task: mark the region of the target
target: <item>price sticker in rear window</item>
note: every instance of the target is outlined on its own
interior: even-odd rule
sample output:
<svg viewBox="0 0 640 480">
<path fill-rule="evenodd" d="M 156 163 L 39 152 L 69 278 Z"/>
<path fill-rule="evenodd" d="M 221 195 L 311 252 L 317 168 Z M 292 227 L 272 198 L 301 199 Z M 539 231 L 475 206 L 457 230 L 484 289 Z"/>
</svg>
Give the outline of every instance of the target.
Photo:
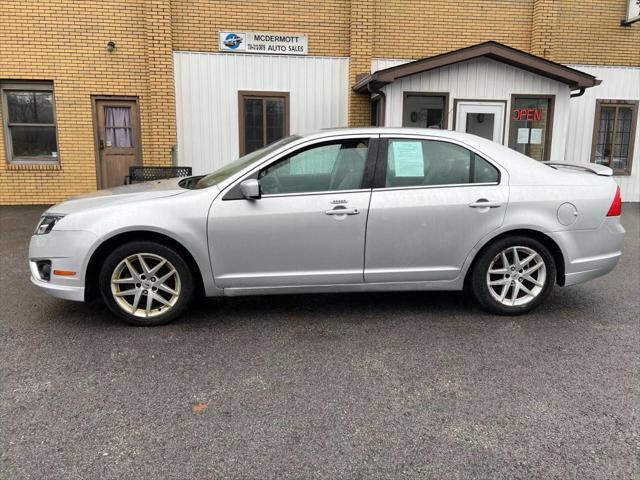
<svg viewBox="0 0 640 480">
<path fill-rule="evenodd" d="M 396 177 L 420 177 L 424 176 L 424 161 L 421 141 L 393 141 L 391 144 L 391 154 L 393 161 L 394 168 L 393 169 Z"/>
</svg>

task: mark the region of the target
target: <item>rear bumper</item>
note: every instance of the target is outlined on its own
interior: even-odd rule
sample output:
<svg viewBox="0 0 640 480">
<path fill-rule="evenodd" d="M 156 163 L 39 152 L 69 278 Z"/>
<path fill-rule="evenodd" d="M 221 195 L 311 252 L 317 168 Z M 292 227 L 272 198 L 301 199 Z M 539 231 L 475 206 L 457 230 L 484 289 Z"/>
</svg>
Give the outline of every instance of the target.
<svg viewBox="0 0 640 480">
<path fill-rule="evenodd" d="M 609 273 L 616 266 L 622 255 L 622 249 L 625 231 L 620 222 L 620 217 L 607 217 L 598 229 L 582 230 L 555 232 L 548 234 L 553 238 L 563 251 L 565 263 L 565 277 L 564 282 L 565 286 L 573 285 L 587 281 Z"/>
</svg>

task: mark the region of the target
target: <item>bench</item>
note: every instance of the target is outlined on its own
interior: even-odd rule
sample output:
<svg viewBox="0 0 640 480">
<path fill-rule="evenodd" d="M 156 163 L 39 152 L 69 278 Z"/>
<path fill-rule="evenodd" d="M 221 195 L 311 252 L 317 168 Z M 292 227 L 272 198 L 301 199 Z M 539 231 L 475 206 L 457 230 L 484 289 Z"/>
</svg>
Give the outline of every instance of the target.
<svg viewBox="0 0 640 480">
<path fill-rule="evenodd" d="M 126 185 L 134 183 L 156 180 L 180 177 L 187 177 L 192 175 L 192 167 L 184 166 L 173 166 L 169 167 L 161 166 L 131 166 L 129 169 L 129 175 L 125 176 L 124 183 Z"/>
</svg>

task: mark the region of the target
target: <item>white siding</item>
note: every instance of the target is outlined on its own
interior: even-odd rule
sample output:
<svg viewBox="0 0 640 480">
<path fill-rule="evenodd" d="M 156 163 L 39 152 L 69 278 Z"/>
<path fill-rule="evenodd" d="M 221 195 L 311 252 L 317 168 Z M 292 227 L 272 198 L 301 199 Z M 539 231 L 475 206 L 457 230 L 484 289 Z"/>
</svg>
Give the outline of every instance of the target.
<svg viewBox="0 0 640 480">
<path fill-rule="evenodd" d="M 178 147 L 178 164 L 192 166 L 195 174 L 209 172 L 237 158 L 239 150 L 238 90 L 275 91 L 287 91 L 290 95 L 290 134 L 301 133 L 322 128 L 346 126 L 348 121 L 348 58 L 322 57 L 303 57 L 181 52 L 174 52 Z"/>
<path fill-rule="evenodd" d="M 578 66 L 571 66 L 602 79 L 602 85 L 587 89 L 583 96 L 571 99 L 569 115 L 569 128 L 566 147 L 566 157 L 568 161 L 585 162 L 590 162 L 595 115 L 596 99 L 640 100 L 640 68 L 636 67 Z M 635 130 L 635 145 L 632 163 L 631 176 L 620 176 L 615 178 L 621 188 L 623 200 L 636 202 L 640 201 L 640 125 Z"/>
<path fill-rule="evenodd" d="M 555 95 L 551 160 L 560 160 L 564 159 L 566 137 L 568 127 L 569 89 L 567 85 L 491 59 L 480 58 L 399 79 L 383 88 L 387 98 L 385 116 L 385 126 L 402 126 L 403 91 L 449 92 L 449 128 L 453 129 L 453 111 L 454 99 L 472 99 L 503 100 L 507 101 L 507 112 L 510 112 L 511 94 L 542 94 Z M 392 60 L 374 59 L 373 68 L 385 68 L 403 63 L 403 60 Z M 507 118 L 505 129 L 505 144 L 508 144 L 509 132 L 509 122 Z"/>
<path fill-rule="evenodd" d="M 587 89 L 584 96 L 569 99 L 563 112 L 559 112 L 560 105 L 557 96 L 554 126 L 552 156 L 554 160 L 564 160 L 572 162 L 590 162 L 595 113 L 596 99 L 640 100 L 640 67 L 567 65 L 574 68 L 595 76 L 603 82 L 600 86 Z M 452 101 L 460 93 L 454 94 L 454 86 L 459 93 L 460 83 L 465 80 L 468 84 L 461 89 L 465 91 L 483 91 L 486 81 L 496 81 L 495 85 L 490 87 L 490 91 L 513 90 L 517 93 L 539 93 L 541 92 L 520 90 L 524 86 L 521 81 L 534 74 L 518 75 L 511 74 L 509 78 L 519 81 L 519 85 L 504 85 L 508 78 L 489 77 L 486 71 L 479 69 L 475 72 L 467 69 L 455 73 L 433 75 L 434 78 L 422 79 L 419 86 L 436 84 L 432 91 L 450 91 L 450 108 L 454 107 Z M 632 176 L 616 176 L 625 201 L 640 202 L 640 121 L 635 133 L 635 147 L 632 162 Z M 402 93 L 401 89 L 399 100 L 397 95 L 393 95 L 394 105 L 390 106 L 387 100 L 387 109 L 394 108 L 391 117 L 387 114 L 387 122 L 391 119 L 394 123 L 387 125 L 401 125 Z M 392 59 L 374 58 L 371 67 L 372 72 L 402 64 L 411 61 L 406 59 Z M 477 74 L 484 74 L 482 81 L 477 83 Z M 414 84 L 405 79 L 410 86 L 404 90 L 412 90 Z M 482 93 L 476 98 L 485 98 Z M 558 119 L 559 113 L 564 119 Z M 446 77 L 447 83 L 443 82 Z"/>
</svg>

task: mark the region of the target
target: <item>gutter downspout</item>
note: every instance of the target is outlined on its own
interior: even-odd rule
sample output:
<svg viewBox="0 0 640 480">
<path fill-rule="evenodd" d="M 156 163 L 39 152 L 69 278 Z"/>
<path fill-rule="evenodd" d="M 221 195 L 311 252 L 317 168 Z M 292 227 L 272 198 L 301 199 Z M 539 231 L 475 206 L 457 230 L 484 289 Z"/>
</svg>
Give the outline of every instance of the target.
<svg viewBox="0 0 640 480">
<path fill-rule="evenodd" d="M 585 93 L 586 89 L 586 87 L 581 87 L 577 93 L 572 93 L 570 94 L 570 98 L 576 98 L 581 96 Z"/>
<path fill-rule="evenodd" d="M 378 126 L 384 126 L 385 121 L 386 105 L 386 96 L 384 92 L 378 89 L 372 89 L 371 83 L 367 83 L 367 89 L 370 95 L 370 108 L 374 108 L 373 106 L 374 102 L 371 98 L 371 94 L 377 94 L 380 98 L 379 102 L 382 102 L 381 115 L 382 118 L 377 118 L 378 122 L 382 121 L 382 125 L 375 125 Z"/>
</svg>

